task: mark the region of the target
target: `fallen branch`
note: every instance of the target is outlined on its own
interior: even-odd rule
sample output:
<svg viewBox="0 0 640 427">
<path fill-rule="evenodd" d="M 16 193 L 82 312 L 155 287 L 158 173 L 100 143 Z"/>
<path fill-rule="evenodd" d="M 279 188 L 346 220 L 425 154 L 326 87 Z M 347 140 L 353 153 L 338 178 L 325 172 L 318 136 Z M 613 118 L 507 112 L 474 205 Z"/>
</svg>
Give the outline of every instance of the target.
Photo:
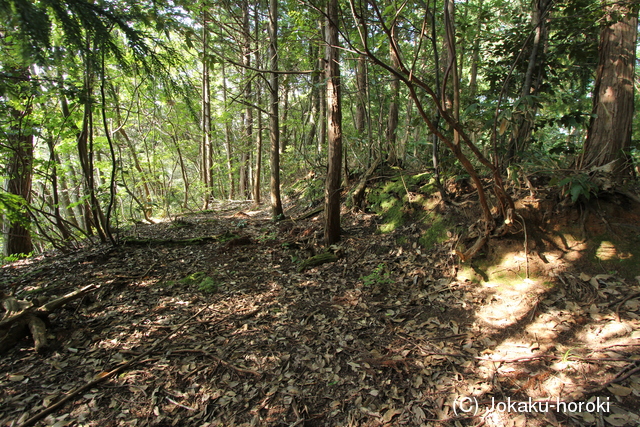
<svg viewBox="0 0 640 427">
<path fill-rule="evenodd" d="M 207 351 L 198 349 L 179 349 L 177 350 L 172 350 L 171 353 L 174 354 L 188 353 L 195 354 L 200 354 L 213 359 L 217 362 L 225 366 L 234 370 L 239 373 L 246 374 L 250 374 L 259 378 L 263 375 L 261 373 L 244 367 L 240 367 L 232 364 L 218 357 Z"/>
<path fill-rule="evenodd" d="M 180 324 L 169 334 L 152 345 L 148 350 L 131 360 L 108 372 L 104 372 L 98 375 L 95 379 L 80 387 L 66 394 L 65 396 L 55 403 L 39 412 L 18 426 L 19 427 L 25 427 L 34 425 L 35 423 L 63 406 L 70 400 L 89 389 L 102 382 L 120 373 L 126 369 L 138 363 L 143 361 L 142 359 L 149 355 L 163 343 L 173 336 L 183 328 L 192 320 L 198 316 L 215 303 L 212 303 L 203 308 Z"/>
<path fill-rule="evenodd" d="M 122 240 L 122 245 L 134 245 L 138 246 L 153 245 L 195 245 L 213 242 L 217 242 L 220 240 L 220 236 L 205 236 L 201 237 L 184 239 L 175 239 L 171 238 L 167 239 L 152 239 L 124 238 Z"/>
<path fill-rule="evenodd" d="M 338 260 L 338 256 L 330 252 L 326 252 L 316 255 L 305 260 L 301 263 L 298 269 L 298 272 L 302 272 L 308 268 L 318 266 L 325 263 L 334 262 Z"/>
<path fill-rule="evenodd" d="M 298 217 L 292 220 L 295 222 L 302 220 L 307 219 L 316 215 L 324 211 L 324 205 L 321 206 L 306 213 L 305 213 Z"/>
<path fill-rule="evenodd" d="M 30 315 L 35 315 L 39 317 L 46 316 L 58 308 L 66 304 L 66 303 L 83 295 L 94 288 L 99 286 L 95 284 L 91 284 L 63 296 L 47 303 L 40 307 L 32 306 L 32 305 L 15 314 L 8 316 L 0 322 L 0 329 L 1 329 L 10 325 L 16 321 Z"/>
</svg>

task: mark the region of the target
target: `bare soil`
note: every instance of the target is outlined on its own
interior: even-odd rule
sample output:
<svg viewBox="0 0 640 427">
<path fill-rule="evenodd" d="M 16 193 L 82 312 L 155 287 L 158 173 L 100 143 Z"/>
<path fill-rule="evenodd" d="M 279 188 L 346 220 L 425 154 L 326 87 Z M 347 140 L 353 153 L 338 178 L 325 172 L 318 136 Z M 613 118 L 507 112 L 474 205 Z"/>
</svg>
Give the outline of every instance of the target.
<svg viewBox="0 0 640 427">
<path fill-rule="evenodd" d="M 586 207 L 563 206 L 551 193 L 521 197 L 518 206 L 522 228 L 520 234 L 491 242 L 483 257 L 465 265 L 454 254 L 459 235 L 427 249 L 418 244 L 425 227 L 410 222 L 385 235 L 377 231 L 378 216 L 368 213 L 343 212 L 344 241 L 332 249 L 339 261 L 300 271 L 300 262 L 324 250 L 317 244 L 322 234 L 322 216 L 273 224 L 266 210 L 252 210 L 250 203 L 220 203 L 212 212 L 191 214 L 159 224 L 135 226 L 119 235 L 123 243 L 118 246 L 95 245 L 72 253 L 42 256 L 5 266 L 0 273 L 5 290 L 23 299 L 46 301 L 94 282 L 100 288 L 49 317 L 50 351 L 39 355 L 28 337 L 0 358 L 0 426 L 26 425 L 34 415 L 44 414 L 34 425 L 51 426 L 476 426 L 542 426 L 637 425 L 640 421 L 640 319 L 640 285 L 636 277 L 640 208 L 615 196 Z M 85 386 L 66 403 L 45 416 L 43 411 Z M 298 216 L 303 211 L 291 205 L 287 215 Z"/>
</svg>

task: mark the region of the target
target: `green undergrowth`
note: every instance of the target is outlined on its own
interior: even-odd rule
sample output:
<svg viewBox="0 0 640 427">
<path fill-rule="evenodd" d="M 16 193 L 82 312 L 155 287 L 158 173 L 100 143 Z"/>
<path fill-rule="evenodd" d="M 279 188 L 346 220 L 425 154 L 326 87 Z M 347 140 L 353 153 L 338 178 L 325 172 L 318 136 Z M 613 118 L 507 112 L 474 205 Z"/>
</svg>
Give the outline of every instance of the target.
<svg viewBox="0 0 640 427">
<path fill-rule="evenodd" d="M 429 248 L 446 241 L 449 237 L 449 232 L 455 228 L 450 219 L 440 214 L 433 212 L 428 212 L 425 216 L 426 220 L 425 223 L 429 224 L 429 226 L 418 240 L 421 246 L 425 248 Z"/>
<path fill-rule="evenodd" d="M 198 290 L 204 293 L 216 293 L 219 286 L 215 279 L 209 276 L 204 272 L 196 272 L 189 275 L 180 280 L 181 284 L 189 286 L 194 286 L 198 288 Z"/>
<path fill-rule="evenodd" d="M 399 175 L 381 183 L 368 190 L 367 199 L 372 210 L 381 217 L 382 223 L 379 228 L 379 232 L 386 233 L 393 232 L 410 220 L 415 220 L 415 212 L 424 206 L 428 197 L 431 192 L 429 188 L 425 183 L 431 181 L 427 173 L 413 175 Z"/>
<path fill-rule="evenodd" d="M 390 272 L 386 268 L 384 263 L 381 263 L 369 274 L 361 277 L 364 287 L 371 287 L 376 285 L 381 286 L 386 286 L 391 285 L 395 282 L 391 277 Z"/>
<path fill-rule="evenodd" d="M 367 198 L 371 210 L 380 216 L 381 220 L 379 227 L 379 233 L 392 233 L 407 224 L 413 223 L 417 224 L 422 233 L 417 242 L 424 248 L 430 248 L 449 239 L 449 232 L 454 230 L 455 224 L 450 218 L 437 212 L 437 200 L 432 197 L 436 190 L 432 175 L 428 173 L 422 173 L 413 175 L 398 175 L 373 187 L 368 191 Z M 406 236 L 402 235 L 397 237 L 397 243 L 401 245 L 408 244 L 411 240 Z"/>
<path fill-rule="evenodd" d="M 284 190 L 286 196 L 291 199 L 296 199 L 302 204 L 311 205 L 319 201 L 323 200 L 324 189 L 325 183 L 323 179 L 313 174 L 308 174 L 303 178 L 296 180 L 291 186 Z"/>
</svg>

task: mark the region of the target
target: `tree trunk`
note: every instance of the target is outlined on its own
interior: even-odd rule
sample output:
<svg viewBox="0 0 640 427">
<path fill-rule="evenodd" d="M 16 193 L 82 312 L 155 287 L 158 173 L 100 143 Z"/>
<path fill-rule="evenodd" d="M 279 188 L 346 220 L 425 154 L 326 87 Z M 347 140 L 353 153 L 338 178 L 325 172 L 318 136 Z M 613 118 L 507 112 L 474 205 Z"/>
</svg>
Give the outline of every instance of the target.
<svg viewBox="0 0 640 427">
<path fill-rule="evenodd" d="M 311 75 L 311 82 L 309 114 L 308 115 L 309 129 L 306 136 L 304 153 L 307 154 L 307 147 L 317 146 L 317 134 L 320 106 L 320 101 L 319 88 L 322 71 L 318 69 L 319 61 L 318 62 L 319 48 L 314 44 L 310 44 L 309 49 L 309 56 L 311 64 L 314 64 L 314 69 Z"/>
<path fill-rule="evenodd" d="M 203 43 L 202 62 L 202 83 L 201 106 L 201 125 L 202 131 L 201 150 L 201 177 L 204 187 L 203 203 L 202 207 L 204 210 L 209 209 L 209 205 L 211 201 L 213 189 L 212 167 L 213 167 L 212 150 L 211 111 L 210 69 L 208 54 L 208 26 L 207 11 L 203 9 L 203 18 L 202 39 Z"/>
<path fill-rule="evenodd" d="M 366 57 L 363 55 L 359 55 L 356 61 L 356 108 L 355 121 L 354 125 L 359 137 L 363 136 L 366 129 L 366 118 L 367 112 L 366 108 L 367 102 L 367 66 Z"/>
<path fill-rule="evenodd" d="M 58 174 L 58 177 L 60 201 L 63 213 L 62 216 L 69 224 L 77 228 L 81 228 L 81 227 L 77 219 L 75 210 L 72 206 L 71 192 L 68 185 L 67 181 L 67 177 L 64 173 L 62 174 Z M 55 153 L 55 157 L 54 161 L 59 165 L 62 165 L 60 157 L 58 153 Z M 77 205 L 75 208 L 77 209 Z"/>
<path fill-rule="evenodd" d="M 396 76 L 391 76 L 390 89 L 390 93 L 389 114 L 387 124 L 386 140 L 387 152 L 387 160 L 390 165 L 397 165 L 398 161 L 397 150 L 397 132 L 399 117 L 399 107 L 398 102 L 400 86 L 400 79 Z M 390 49 L 390 54 L 391 66 L 398 70 L 399 64 L 399 59 L 397 56 L 397 50 L 392 47 Z M 394 24 L 391 31 L 390 43 L 397 45 L 398 41 L 397 34 L 397 26 Z"/>
<path fill-rule="evenodd" d="M 320 109 L 318 122 L 319 126 L 317 134 L 317 153 L 319 159 L 327 139 L 327 111 L 326 86 L 324 89 L 322 84 L 319 93 L 319 105 Z M 318 69 L 322 70 L 326 70 L 325 58 L 318 57 Z M 320 30 L 322 34 L 322 38 L 325 39 L 325 26 L 321 24 L 320 26 Z"/>
<path fill-rule="evenodd" d="M 342 143 L 342 120 L 340 75 L 338 51 L 338 0 L 329 0 L 327 6 L 326 55 L 326 72 L 327 90 L 326 94 L 328 123 L 328 166 L 325 190 L 325 222 L 324 237 L 327 245 L 334 244 L 340 240 L 340 202 L 341 190 L 340 183 L 341 177 Z"/>
<path fill-rule="evenodd" d="M 544 51 L 543 47 L 546 42 L 548 30 L 546 17 L 550 4 L 550 0 L 535 0 L 531 20 L 534 33 L 533 42 L 529 59 L 520 96 L 520 106 L 515 116 L 514 128 L 511 137 L 507 146 L 507 153 L 505 161 L 506 167 L 518 157 L 518 152 L 523 150 L 531 136 L 537 110 L 536 102 L 532 102 L 527 98 L 538 93 L 541 83 L 541 77 L 544 60 L 543 56 Z"/>
<path fill-rule="evenodd" d="M 280 129 L 280 134 L 281 136 L 279 146 L 280 154 L 284 154 L 286 152 L 288 141 L 289 136 L 288 134 L 289 130 L 287 124 L 288 120 L 289 102 L 289 92 L 290 88 L 288 82 L 288 80 L 285 76 L 284 82 L 281 86 L 283 87 L 283 94 L 284 94 L 282 102 L 283 104 L 282 119 Z"/>
<path fill-rule="evenodd" d="M 82 128 L 77 138 L 77 145 L 79 158 L 82 169 L 82 174 L 84 178 L 85 193 L 89 197 L 85 207 L 85 215 L 87 226 L 87 233 L 91 235 L 94 227 L 101 241 L 106 243 L 107 237 L 103 229 L 105 223 L 96 192 L 93 156 L 94 156 L 93 143 L 93 117 L 92 110 L 93 106 L 92 85 L 92 73 L 91 60 L 85 57 L 84 96 L 84 108 Z"/>
<path fill-rule="evenodd" d="M 599 60 L 593 98 L 593 114 L 579 167 L 585 169 L 602 166 L 612 163 L 611 173 L 619 177 L 629 174 L 630 169 L 626 155 L 631 143 L 632 122 L 634 111 L 634 72 L 636 56 L 635 54 L 637 35 L 638 12 L 632 4 L 622 2 L 606 3 L 604 5 L 607 23 L 601 30 L 599 49 Z"/>
<path fill-rule="evenodd" d="M 455 29 L 455 5 L 453 0 L 445 0 L 444 5 L 445 46 L 447 60 L 446 67 L 443 79 L 443 86 L 442 95 L 446 105 L 442 108 L 449 110 L 452 117 L 459 122 L 460 114 L 460 83 L 456 50 Z M 454 129 L 453 134 L 453 140 L 454 144 L 460 144 L 460 136 L 458 131 Z M 452 85 L 451 97 L 449 97 L 446 88 L 450 76 Z"/>
<path fill-rule="evenodd" d="M 261 184 L 262 162 L 262 147 L 263 143 L 262 136 L 262 114 L 260 110 L 256 110 L 257 118 L 257 132 L 255 132 L 255 168 L 254 172 L 253 195 L 253 200 L 255 205 L 258 206 L 261 204 Z M 261 96 L 259 92 L 256 98 L 258 102 L 261 102 Z"/>
<path fill-rule="evenodd" d="M 244 120 L 245 137 L 243 147 L 241 163 L 241 188 L 242 193 L 246 199 L 250 199 L 251 195 L 250 162 L 250 149 L 253 136 L 253 108 L 250 106 L 253 100 L 252 82 L 249 79 L 246 84 L 245 93 L 245 98 L 247 105 Z M 252 40 L 249 23 L 249 7 L 247 1 L 243 1 L 242 5 L 243 9 L 243 35 L 244 39 L 243 52 L 243 65 L 250 68 L 251 62 L 251 40 Z M 243 70 L 245 81 L 247 72 L 245 68 Z"/>
<path fill-rule="evenodd" d="M 440 121 L 441 117 L 439 109 L 436 106 L 434 114 L 433 124 L 435 131 L 432 132 L 432 145 L 431 160 L 434 172 L 434 177 L 436 186 L 443 200 L 448 200 L 448 196 L 446 190 L 443 185 L 440 175 L 440 138 L 437 136 L 440 131 Z M 442 92 L 440 59 L 437 40 L 437 26 L 435 13 L 432 13 L 430 19 L 431 43 L 434 57 L 434 61 L 437 65 L 435 68 L 435 82 L 436 94 L 439 99 L 444 99 Z"/>
<path fill-rule="evenodd" d="M 269 84 L 270 96 L 270 170 L 271 168 L 270 190 L 272 213 L 272 219 L 277 220 L 282 219 L 283 213 L 280 191 L 280 152 L 279 105 L 279 98 L 278 94 L 279 86 L 278 63 L 278 0 L 270 0 L 269 15 L 269 33 L 270 37 L 269 52 L 271 72 Z"/>
<path fill-rule="evenodd" d="M 6 173 L 8 177 L 7 192 L 23 199 L 26 204 L 30 203 L 34 146 L 34 139 L 29 122 L 31 112 L 30 75 L 28 67 L 23 67 L 12 70 L 19 77 L 17 82 L 18 88 L 15 96 L 21 108 L 14 107 L 10 108 L 11 131 L 8 135 L 6 143 L 11 151 L 6 169 Z M 28 254 L 34 250 L 28 225 L 29 219 L 24 213 L 16 212 L 15 218 L 5 223 L 5 255 Z"/>
<path fill-rule="evenodd" d="M 71 161 L 71 156 L 68 152 L 64 153 L 65 161 L 68 165 L 69 171 L 66 175 L 62 175 L 60 180 L 64 203 L 68 206 L 66 210 L 68 218 L 71 222 L 82 230 L 87 230 L 88 228 L 85 222 L 85 218 L 82 214 L 81 204 L 78 197 L 80 185 L 76 182 L 79 175 L 76 172 Z M 63 75 L 59 69 L 58 83 L 60 102 L 62 113 L 65 120 L 69 119 L 71 115 L 67 100 L 64 94 L 64 90 Z M 76 132 L 76 139 L 80 132 L 72 119 L 69 124 Z M 56 152 L 56 155 L 58 164 L 62 164 L 60 157 Z M 70 183 L 72 188 L 71 190 L 67 184 L 67 179 Z"/>
<path fill-rule="evenodd" d="M 255 205 L 257 206 L 261 204 L 261 184 L 262 162 L 262 147 L 263 143 L 262 136 L 262 115 L 261 108 L 256 109 L 257 121 L 257 130 L 255 133 L 255 164 L 253 188 L 253 200 Z M 261 67 L 258 45 L 259 41 L 259 12 L 258 7 L 254 7 L 254 27 L 256 44 L 255 55 L 255 61 L 257 69 Z M 262 96 L 261 85 L 256 84 L 255 95 L 256 103 L 259 107 L 262 102 Z"/>
<path fill-rule="evenodd" d="M 225 145 L 227 160 L 227 165 L 229 185 L 229 199 L 235 199 L 235 186 L 233 170 L 233 161 L 232 163 L 233 156 L 231 142 L 231 131 L 232 133 L 230 118 L 226 117 L 225 120 Z M 222 64 L 222 71 L 223 93 L 223 102 L 226 110 L 228 110 L 227 91 L 226 69 L 223 61 Z"/>
<path fill-rule="evenodd" d="M 62 216 L 60 207 L 61 205 L 59 193 L 58 176 L 58 168 L 57 157 L 55 151 L 54 141 L 52 137 L 47 137 L 46 142 L 49 150 L 51 169 L 50 177 L 51 175 L 52 209 L 56 225 L 62 236 L 63 240 L 67 241 L 72 236 Z"/>
</svg>

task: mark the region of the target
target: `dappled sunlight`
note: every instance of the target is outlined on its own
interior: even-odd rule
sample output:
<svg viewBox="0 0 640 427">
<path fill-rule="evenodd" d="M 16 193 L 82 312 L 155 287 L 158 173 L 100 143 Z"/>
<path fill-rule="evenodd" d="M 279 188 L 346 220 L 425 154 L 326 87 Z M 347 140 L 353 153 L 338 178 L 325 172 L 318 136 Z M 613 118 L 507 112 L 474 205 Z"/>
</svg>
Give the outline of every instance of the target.
<svg viewBox="0 0 640 427">
<path fill-rule="evenodd" d="M 630 335 L 638 325 L 631 322 L 618 321 L 611 316 L 606 316 L 597 323 L 591 323 L 576 334 L 576 337 L 582 341 L 588 346 L 592 346 L 605 344 L 609 344 L 613 347 L 617 346 L 632 345 L 633 343 Z"/>
<path fill-rule="evenodd" d="M 54 373 L 30 384 L 38 395 L 52 400 L 58 387 L 54 375 L 67 375 L 71 364 L 79 364 L 77 382 L 88 381 L 143 355 L 139 366 L 109 380 L 114 387 L 100 387 L 97 393 L 101 408 L 113 400 L 128 399 L 131 411 L 148 418 L 151 404 L 154 421 L 195 415 L 221 421 L 232 420 L 264 425 L 301 418 L 319 419 L 327 425 L 395 425 L 430 425 L 472 420 L 454 412 L 454 399 L 469 395 L 485 406 L 510 400 L 585 400 L 627 364 L 625 356 L 638 340 L 634 313 L 640 303 L 628 286 L 611 275 L 573 274 L 567 271 L 569 250 L 544 253 L 553 268 L 541 271 L 536 253 L 525 255 L 522 242 L 514 240 L 489 253 L 490 257 L 462 265 L 457 279 L 442 273 L 455 270 L 450 246 L 434 243 L 427 249 L 419 243 L 425 231 L 416 226 L 403 226 L 388 234 L 371 234 L 381 222 L 362 214 L 347 219 L 343 255 L 337 261 L 301 270 L 297 267 L 307 252 L 290 236 L 307 237 L 266 219 L 241 217 L 234 212 L 198 214 L 169 223 L 138 227 L 140 238 L 170 231 L 174 240 L 168 244 L 132 245 L 77 259 L 66 268 L 83 281 L 103 283 L 95 298 L 77 308 L 84 324 L 80 325 L 68 313 L 56 320 L 55 331 L 70 331 L 48 367 Z M 477 415 L 487 426 L 538 425 L 539 416 L 487 410 Z M 217 236 L 233 233 L 247 237 L 247 245 L 231 246 L 225 238 L 200 243 L 190 239 L 206 233 Z M 10 382 L 9 393 L 16 396 L 27 386 Z M 311 218 L 296 230 L 318 227 Z M 631 388 L 626 382 L 613 391 L 624 394 Z M 11 378 L 22 378 L 22 373 L 8 368 Z M 575 249 L 582 244 L 569 238 L 564 240 Z M 151 354 L 144 354 L 165 339 Z M 159 398 L 149 404 L 151 393 Z M 614 393 L 605 388 L 601 395 Z"/>
<path fill-rule="evenodd" d="M 476 317 L 488 325 L 497 328 L 504 328 L 516 324 L 528 315 L 536 303 L 536 295 L 545 292 L 547 289 L 536 280 L 526 279 L 512 279 L 504 277 L 503 280 L 496 278 L 481 284 L 481 287 L 489 291 L 490 297 L 486 304 L 477 311 Z"/>
<path fill-rule="evenodd" d="M 546 312 L 542 313 L 525 327 L 525 331 L 530 335 L 546 342 L 551 342 L 556 339 L 559 335 L 572 329 L 572 328 L 575 323 L 575 315 L 566 310 L 561 310 L 557 308 L 551 308 Z"/>
<path fill-rule="evenodd" d="M 602 241 L 596 250 L 595 257 L 602 261 L 609 261 L 625 259 L 630 259 L 634 256 L 630 253 L 621 251 L 617 248 L 615 244 L 609 241 Z"/>
</svg>

